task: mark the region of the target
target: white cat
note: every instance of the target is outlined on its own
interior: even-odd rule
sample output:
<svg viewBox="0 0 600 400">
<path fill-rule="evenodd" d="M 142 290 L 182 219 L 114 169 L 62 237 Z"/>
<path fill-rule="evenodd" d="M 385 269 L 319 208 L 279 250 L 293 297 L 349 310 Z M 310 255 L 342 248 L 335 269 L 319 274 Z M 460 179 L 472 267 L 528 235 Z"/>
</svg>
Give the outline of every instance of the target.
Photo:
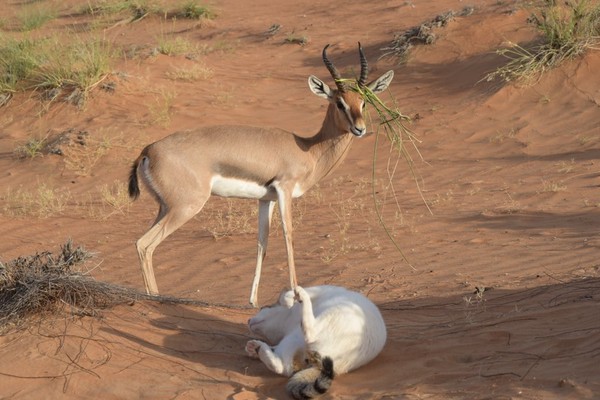
<svg viewBox="0 0 600 400">
<path fill-rule="evenodd" d="M 274 345 L 273 347 L 259 340 L 248 340 L 245 350 L 250 357 L 258 358 L 271 370 L 281 375 L 292 376 L 287 385 L 288 390 L 296 399 L 311 398 L 323 393 L 330 387 L 333 377 L 353 370 L 371 361 L 382 349 L 386 340 L 386 327 L 378 308 L 367 298 L 359 293 L 335 286 L 316 286 L 304 289 L 299 287 L 281 294 L 278 302 L 271 306 L 264 307 L 248 321 L 250 331 L 261 336 Z"/>
</svg>

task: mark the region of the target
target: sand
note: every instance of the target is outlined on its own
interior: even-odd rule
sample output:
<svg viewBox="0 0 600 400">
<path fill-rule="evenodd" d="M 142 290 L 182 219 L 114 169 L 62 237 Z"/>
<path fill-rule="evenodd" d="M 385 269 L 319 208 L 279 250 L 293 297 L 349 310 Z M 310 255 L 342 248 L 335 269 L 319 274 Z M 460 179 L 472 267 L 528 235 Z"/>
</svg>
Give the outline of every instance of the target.
<svg viewBox="0 0 600 400">
<path fill-rule="evenodd" d="M 222 123 L 274 126 L 309 136 L 320 128 L 327 104 L 309 92 L 305 79 L 312 73 L 333 84 L 319 56 L 324 45 L 331 42 L 330 57 L 346 75 L 358 69 L 357 41 L 363 43 L 373 78 L 392 68 L 396 76 L 389 89 L 401 111 L 411 117 L 419 154 L 411 147 L 413 171 L 379 137 L 377 159 L 373 162 L 376 134 L 355 140 L 345 163 L 294 205 L 294 244 L 300 285 L 336 284 L 365 294 L 381 308 L 390 337 L 381 355 L 365 367 L 336 378 L 327 399 L 599 399 L 600 315 L 600 231 L 600 79 L 600 54 L 593 52 L 546 73 L 530 86 L 481 81 L 484 76 L 507 61 L 493 52 L 507 42 L 527 44 L 536 38 L 521 2 L 480 1 L 471 16 L 457 17 L 436 31 L 435 44 L 414 47 L 405 65 L 392 58 L 378 59 L 396 34 L 452 9 L 459 12 L 466 4 L 461 1 L 380 1 L 368 6 L 361 1 L 334 2 L 301 0 L 290 2 L 219 0 L 213 4 L 219 15 L 213 21 L 167 20 L 152 15 L 132 24 L 112 23 L 96 31 L 130 53 L 113 66 L 113 73 L 105 79 L 115 90 L 95 89 L 82 109 L 59 101 L 49 105 L 30 93 L 18 93 L 0 112 L 1 261 L 45 250 L 55 251 L 69 238 L 95 254 L 85 267 L 96 279 L 144 290 L 134 243 L 152 223 L 158 208 L 146 190 L 137 202 L 108 205 L 103 191 L 123 189 L 132 163 L 144 146 L 175 131 Z M 158 246 L 153 259 L 160 293 L 210 302 L 210 307 L 142 302 L 105 311 L 100 319 L 57 316 L 25 330 L 0 337 L 0 399 L 125 399 L 285 399 L 285 380 L 243 353 L 246 341 L 252 337 L 244 324 L 254 311 L 247 306 L 256 253 L 256 203 L 211 198 L 204 211 Z M 283 237 L 277 222 L 272 232 L 259 295 L 260 304 L 271 304 L 288 281 Z M 47 154 L 31 159 L 17 159 L 13 151 L 32 137 L 54 136 L 84 132 L 85 146 L 70 139 L 65 156 Z M 57 3 L 60 17 L 39 29 L 41 33 L 63 35 L 89 22 L 90 16 L 74 12 L 76 0 Z M 15 193 L 38 193 L 41 187 L 51 191 L 61 206 L 27 211 L 14 205 Z M 159 39 L 181 37 L 206 49 L 195 56 L 152 54 Z M 210 76 L 189 81 L 175 80 L 172 73 L 197 66 L 212 70 Z M 404 259 L 377 220 L 371 184 L 375 167 L 375 189 L 384 220 Z M 22 5 L 12 1 L 0 11 L 2 18 L 14 17 Z M 285 42 L 293 36 L 309 38 L 304 46 Z M 265 34 L 274 23 L 282 27 L 273 37 Z"/>
</svg>

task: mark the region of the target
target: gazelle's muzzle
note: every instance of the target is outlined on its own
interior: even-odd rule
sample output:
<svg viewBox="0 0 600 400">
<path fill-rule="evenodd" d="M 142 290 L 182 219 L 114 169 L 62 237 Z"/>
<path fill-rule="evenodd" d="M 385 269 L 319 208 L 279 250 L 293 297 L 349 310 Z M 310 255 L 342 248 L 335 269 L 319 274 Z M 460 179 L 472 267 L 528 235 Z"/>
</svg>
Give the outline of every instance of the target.
<svg viewBox="0 0 600 400">
<path fill-rule="evenodd" d="M 352 134 L 358 137 L 362 137 L 366 132 L 366 127 L 361 127 L 353 126 L 351 129 Z"/>
</svg>

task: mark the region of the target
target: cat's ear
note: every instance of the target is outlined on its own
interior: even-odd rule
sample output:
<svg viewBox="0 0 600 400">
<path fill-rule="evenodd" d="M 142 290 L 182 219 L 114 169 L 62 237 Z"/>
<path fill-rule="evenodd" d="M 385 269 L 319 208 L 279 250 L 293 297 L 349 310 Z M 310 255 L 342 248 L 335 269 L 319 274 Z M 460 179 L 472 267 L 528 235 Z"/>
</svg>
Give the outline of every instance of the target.
<svg viewBox="0 0 600 400">
<path fill-rule="evenodd" d="M 279 304 L 289 309 L 294 305 L 294 298 L 295 296 L 293 291 L 291 290 L 285 290 L 285 289 L 281 292 L 280 297 Z"/>
</svg>

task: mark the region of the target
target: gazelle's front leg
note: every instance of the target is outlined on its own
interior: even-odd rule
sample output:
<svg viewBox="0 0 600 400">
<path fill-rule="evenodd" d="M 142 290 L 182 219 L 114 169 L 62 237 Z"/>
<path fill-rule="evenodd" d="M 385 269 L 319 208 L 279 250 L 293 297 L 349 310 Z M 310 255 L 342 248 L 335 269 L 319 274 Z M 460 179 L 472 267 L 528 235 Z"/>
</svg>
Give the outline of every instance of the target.
<svg viewBox="0 0 600 400">
<path fill-rule="evenodd" d="M 314 315 L 311 298 L 305 290 L 301 286 L 296 286 L 294 290 L 296 298 L 301 305 L 302 319 L 301 324 L 304 336 L 305 343 L 308 345 L 316 341 L 317 332 L 316 331 L 316 321 Z"/>
<path fill-rule="evenodd" d="M 257 295 L 261 274 L 262 264 L 266 255 L 270 227 L 273 211 L 274 202 L 266 200 L 259 200 L 258 229 L 258 247 L 256 267 L 250 297 L 250 304 L 255 307 L 257 306 Z"/>
<path fill-rule="evenodd" d="M 276 189 L 278 198 L 280 212 L 282 220 L 282 224 L 286 247 L 290 282 L 291 289 L 294 289 L 297 285 L 297 281 L 294 258 L 292 234 L 293 229 L 292 222 L 292 188 L 286 187 L 282 185 L 276 185 Z"/>
</svg>

